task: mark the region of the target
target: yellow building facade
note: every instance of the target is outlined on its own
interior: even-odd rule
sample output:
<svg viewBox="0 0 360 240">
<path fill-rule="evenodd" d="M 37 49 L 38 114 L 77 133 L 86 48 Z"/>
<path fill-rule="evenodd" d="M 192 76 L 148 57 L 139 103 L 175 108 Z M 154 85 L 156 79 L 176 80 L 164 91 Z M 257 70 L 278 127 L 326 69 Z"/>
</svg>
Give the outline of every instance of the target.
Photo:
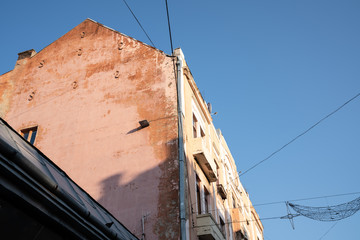
<svg viewBox="0 0 360 240">
<path fill-rule="evenodd" d="M 188 225 L 191 230 L 186 232 L 197 236 L 189 236 L 189 239 L 214 239 L 218 240 L 229 239 L 263 240 L 263 226 L 256 211 L 252 205 L 248 194 L 240 182 L 238 172 L 235 163 L 225 139 L 220 130 L 215 128 L 212 120 L 211 105 L 206 103 L 197 87 L 189 68 L 186 63 L 184 56 L 181 49 L 176 49 L 174 55 L 178 57 L 178 61 L 181 61 L 178 71 L 180 84 L 180 101 L 179 105 L 183 108 L 183 121 L 184 149 L 186 157 L 187 185 L 187 203 Z"/>
</svg>

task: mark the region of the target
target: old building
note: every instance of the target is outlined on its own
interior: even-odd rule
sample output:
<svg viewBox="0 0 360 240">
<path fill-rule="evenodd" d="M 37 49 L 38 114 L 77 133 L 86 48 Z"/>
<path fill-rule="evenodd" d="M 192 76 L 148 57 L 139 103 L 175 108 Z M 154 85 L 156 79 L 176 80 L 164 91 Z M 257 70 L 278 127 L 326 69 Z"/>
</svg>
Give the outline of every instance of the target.
<svg viewBox="0 0 360 240">
<path fill-rule="evenodd" d="M 74 182 L 64 172 L 42 153 L 0 118 L 0 224 L 1 239 L 5 240 L 20 239 L 54 240 L 77 239 L 85 239 L 102 240 L 106 239 L 127 240 L 139 240 L 130 232 L 114 217 Z"/>
<path fill-rule="evenodd" d="M 15 129 L 69 174 L 69 176 L 104 206 L 132 232 L 140 239 L 262 239 L 263 228 L 256 212 L 239 180 L 234 160 L 220 130 L 216 130 L 212 122 L 211 105 L 204 101 L 190 72 L 181 49 L 176 49 L 172 56 L 91 20 L 88 19 L 39 52 L 31 50 L 20 53 L 14 69 L 0 76 L 0 115 Z"/>
</svg>

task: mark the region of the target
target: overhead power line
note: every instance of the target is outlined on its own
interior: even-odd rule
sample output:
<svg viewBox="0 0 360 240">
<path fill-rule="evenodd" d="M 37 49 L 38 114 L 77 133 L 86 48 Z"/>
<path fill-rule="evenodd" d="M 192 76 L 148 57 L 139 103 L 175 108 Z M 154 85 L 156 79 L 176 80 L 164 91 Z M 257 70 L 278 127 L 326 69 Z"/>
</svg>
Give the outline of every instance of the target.
<svg viewBox="0 0 360 240">
<path fill-rule="evenodd" d="M 142 26 L 140 22 L 137 17 L 136 17 L 134 13 L 129 6 L 126 1 L 127 0 L 123 0 L 123 1 L 133 16 L 143 31 L 151 43 L 154 48 L 156 48 L 155 44 L 153 42 L 145 30 Z"/>
<path fill-rule="evenodd" d="M 169 34 L 170 40 L 171 50 L 171 54 L 173 54 L 173 48 L 172 37 L 171 30 L 170 21 L 168 8 L 168 4 L 167 0 L 165 0 L 166 6 L 167 16 L 168 24 Z"/>
<path fill-rule="evenodd" d="M 239 175 L 239 177 L 242 176 L 256 167 L 262 163 L 268 160 L 276 154 L 295 141 L 307 133 L 318 125 L 325 120 L 334 114 L 342 108 L 358 97 L 360 96 L 360 92 L 340 106 L 336 109 L 321 119 L 306 130 L 300 134 L 284 145 L 269 155 L 269 156 L 262 160 L 257 163 Z"/>
<path fill-rule="evenodd" d="M 255 219 L 252 218 L 244 220 L 234 221 L 225 222 L 225 224 L 241 223 L 254 222 L 259 220 L 262 221 L 268 220 L 281 219 L 281 216 L 276 216 L 278 217 L 271 217 Z M 214 226 L 219 224 L 213 223 L 210 224 L 207 224 L 203 225 L 193 226 L 193 228 L 205 227 L 210 226 Z"/>
<path fill-rule="evenodd" d="M 329 195 L 313 197 L 296 199 L 279 201 L 273 202 L 264 203 L 248 205 L 245 204 L 239 207 L 231 208 L 227 208 L 230 209 L 239 209 L 243 207 L 244 208 L 254 206 L 252 207 L 259 206 L 272 205 L 279 204 L 283 204 L 286 202 L 295 202 L 311 200 L 328 198 L 335 197 L 346 196 L 351 195 L 355 195 L 360 194 L 360 192 L 351 192 L 353 193 L 349 193 L 339 194 Z M 221 210 L 223 209 L 217 208 L 215 209 L 209 210 L 209 212 L 213 212 L 216 211 Z M 198 203 L 196 202 L 195 202 L 190 205 L 193 207 Z M 192 213 L 199 213 L 196 211 L 192 211 Z"/>
<path fill-rule="evenodd" d="M 321 240 L 335 227 L 338 223 L 338 221 L 336 222 L 319 238 L 319 240 Z"/>
<path fill-rule="evenodd" d="M 297 199 L 282 201 L 273 202 L 257 204 L 253 204 L 253 206 L 271 205 L 278 204 L 282 204 L 287 201 L 290 202 L 304 201 L 308 200 L 312 200 L 325 198 L 336 197 L 349 195 L 353 195 L 360 194 L 360 192 L 354 192 L 350 193 L 339 194 L 323 196 L 313 197 Z"/>
<path fill-rule="evenodd" d="M 228 221 L 224 224 L 242 223 L 245 222 L 270 220 L 279 219 L 288 219 L 292 220 L 295 217 L 297 217 L 301 215 L 320 221 L 329 221 L 329 220 L 318 218 L 313 218 L 307 214 L 291 214 L 291 212 L 288 212 L 288 215 L 284 216 L 279 216 L 263 218 L 257 218 L 255 219 L 251 217 L 249 219 L 247 218 L 243 220 Z M 349 211 L 348 206 L 352 207 L 352 203 L 358 204 L 360 198 L 358 198 L 354 200 L 347 203 L 334 206 L 330 207 L 329 206 L 325 207 L 314 207 L 323 210 L 324 211 L 331 208 L 336 210 L 338 213 L 334 212 L 334 216 L 337 214 L 348 214 L 347 211 Z M 317 197 L 310 198 L 296 199 L 291 201 L 299 201 L 312 199 L 323 198 L 339 196 L 355 194 L 360 194 L 360 192 L 356 192 L 354 193 L 350 193 L 333 195 Z M 193 226 L 193 228 L 203 227 L 210 226 L 219 225 L 215 223 L 211 224 L 208 224 L 196 226 Z M 334 224 L 320 239 L 324 237 L 336 224 Z M 332 221 L 336 221 L 337 224 L 337 222 L 346 217 L 340 218 L 339 218 L 335 220 L 330 220 Z M 314 211 L 315 216 L 319 212 L 315 211 Z M 191 212 L 194 214 L 200 214 L 197 212 Z M 278 203 L 284 203 L 283 201 L 281 202 L 275 202 Z M 286 203 L 290 205 L 290 206 L 294 204 Z M 231 209 L 238 209 L 236 208 L 228 208 Z M 302 207 L 303 206 L 297 205 L 298 206 Z M 274 203 L 269 203 L 272 204 Z M 216 209 L 219 210 L 221 209 Z"/>
</svg>

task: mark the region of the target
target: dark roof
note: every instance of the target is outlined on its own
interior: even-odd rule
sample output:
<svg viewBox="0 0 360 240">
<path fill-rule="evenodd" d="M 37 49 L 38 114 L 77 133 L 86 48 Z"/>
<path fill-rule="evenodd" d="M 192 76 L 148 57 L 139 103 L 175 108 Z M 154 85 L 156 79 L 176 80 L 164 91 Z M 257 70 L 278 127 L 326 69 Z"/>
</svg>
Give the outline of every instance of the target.
<svg viewBox="0 0 360 240">
<path fill-rule="evenodd" d="M 39 150 L 25 140 L 0 117 L 0 187 L 10 192 L 15 196 L 23 201 L 28 201 L 26 205 L 34 205 L 37 210 L 48 215 L 49 219 L 57 219 L 58 223 L 63 224 L 65 228 L 71 228 L 71 231 L 79 232 L 78 238 L 105 239 L 138 240 L 133 234 L 104 208 L 80 187 L 62 170 L 48 158 Z M 18 186 L 25 186 L 19 189 L 25 189 L 18 192 Z"/>
</svg>

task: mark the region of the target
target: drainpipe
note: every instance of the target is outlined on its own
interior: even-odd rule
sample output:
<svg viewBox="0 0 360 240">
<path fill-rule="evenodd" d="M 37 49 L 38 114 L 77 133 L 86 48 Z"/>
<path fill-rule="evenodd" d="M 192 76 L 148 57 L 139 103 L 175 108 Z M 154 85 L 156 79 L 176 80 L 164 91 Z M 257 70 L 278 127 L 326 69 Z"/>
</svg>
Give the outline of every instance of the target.
<svg viewBox="0 0 360 240">
<path fill-rule="evenodd" d="M 142 225 L 141 223 L 142 227 L 142 236 L 141 240 L 145 240 L 145 217 L 147 216 L 143 215 L 141 221 Z"/>
<path fill-rule="evenodd" d="M 176 62 L 177 68 L 177 88 L 178 110 L 178 144 L 179 166 L 179 192 L 180 214 L 180 240 L 186 240 L 186 218 L 185 197 L 185 174 L 184 151 L 183 128 L 183 118 L 184 114 L 183 103 L 183 90 L 182 92 L 183 86 L 183 73 L 182 69 L 183 65 L 183 57 L 181 49 L 176 49 L 177 63 Z"/>
</svg>

